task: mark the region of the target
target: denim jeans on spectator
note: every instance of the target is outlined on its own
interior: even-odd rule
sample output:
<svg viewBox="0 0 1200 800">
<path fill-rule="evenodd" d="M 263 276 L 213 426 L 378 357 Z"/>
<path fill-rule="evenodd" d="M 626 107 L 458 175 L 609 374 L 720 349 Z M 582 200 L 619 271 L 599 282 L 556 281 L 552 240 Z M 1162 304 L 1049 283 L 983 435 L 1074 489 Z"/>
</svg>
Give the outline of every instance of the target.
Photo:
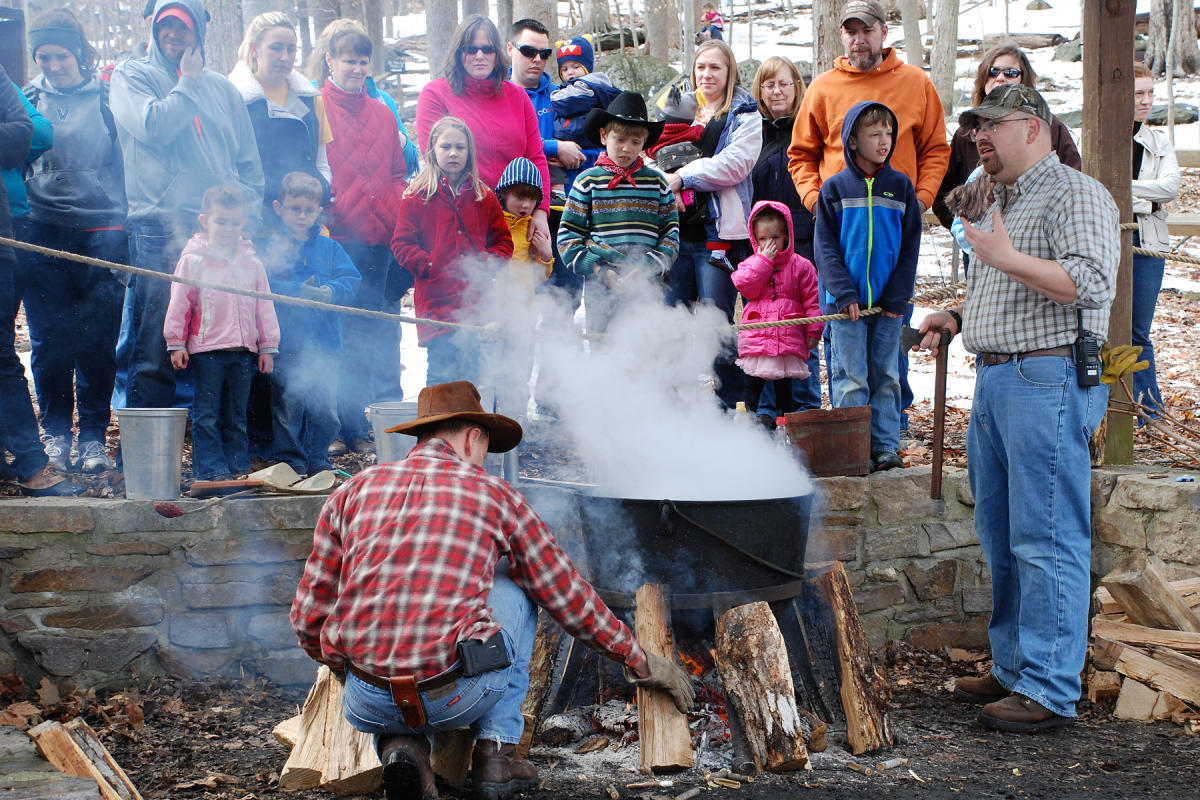
<svg viewBox="0 0 1200 800">
<path fill-rule="evenodd" d="M 711 253 L 704 241 L 681 239 L 678 256 L 668 275 L 666 301 L 668 305 L 702 303 L 713 305 L 723 312 L 732 324 L 736 292 L 729 273 L 711 264 L 709 260 Z M 716 394 L 723 408 L 732 409 L 744 396 L 744 374 L 736 365 L 736 343 L 731 341 L 718 355 L 714 363 L 714 376 L 716 380 Z M 726 253 L 731 265 L 736 266 L 749 250 L 745 242 L 735 242 Z"/>
<path fill-rule="evenodd" d="M 908 431 L 908 416 L 907 409 L 911 407 L 914 401 L 914 394 L 910 386 L 908 377 L 909 361 L 909 354 L 907 350 L 901 350 L 898 346 L 898 378 L 900 390 L 899 397 L 899 430 Z M 902 321 L 906 326 L 911 324 L 914 305 L 909 303 Z"/>
<path fill-rule="evenodd" d="M 237 474 L 246 472 L 249 466 L 248 445 L 246 429 L 246 410 L 251 379 L 256 369 L 257 355 L 247 350 L 219 350 L 193 354 L 190 359 L 195 385 L 195 394 L 192 408 L 193 478 L 201 480 L 228 473 Z"/>
<path fill-rule="evenodd" d="M 432 739 L 433 732 L 471 726 L 476 738 L 515 744 L 519 742 L 524 728 L 521 705 L 528 691 L 529 681 L 528 667 L 537 626 L 537 608 L 509 576 L 509 562 L 502 557 L 496 567 L 493 587 L 487 601 L 495 621 L 501 626 L 504 642 L 511 661 L 510 666 L 476 676 L 460 678 L 454 685 L 434 691 L 433 696 L 422 692 L 427 718 L 427 725 L 415 729 L 407 726 L 388 691 L 363 682 L 352 674 L 347 676 L 345 691 L 345 716 L 354 728 L 376 735 L 377 747 L 380 736 L 388 734 L 424 734 Z"/>
<path fill-rule="evenodd" d="M 116 365 L 115 349 L 121 322 L 124 287 L 110 270 L 39 255 L 32 260 L 23 296 L 32 344 L 31 365 L 44 433 L 71 439 L 74 411 L 79 411 L 79 442 L 94 441 L 104 442 L 109 421 Z M 119 263 L 124 262 L 128 251 L 124 230 L 85 231 L 33 222 L 31 230 L 32 241 L 43 246 Z"/>
<path fill-rule="evenodd" d="M 871 453 L 897 453 L 899 446 L 899 387 L 896 356 L 902 319 L 882 314 L 861 317 L 856 323 L 846 320 L 833 321 L 826 327 L 832 329 L 832 371 L 831 386 L 833 407 L 838 408 L 870 405 L 871 411 Z"/>
<path fill-rule="evenodd" d="M 1132 344 L 1142 346 L 1141 359 L 1149 362 L 1149 368 L 1133 374 L 1132 387 L 1134 399 L 1153 409 L 1157 409 L 1163 403 L 1156 377 L 1156 368 L 1153 346 L 1150 336 L 1155 310 L 1165 271 L 1165 260 L 1157 257 L 1133 254 L 1132 304 Z M 1140 247 L 1139 236 L 1135 232 L 1133 246 Z"/>
<path fill-rule="evenodd" d="M 338 434 L 340 424 L 337 411 L 339 354 L 317 349 L 308 349 L 295 352 L 282 353 L 275 358 L 274 371 L 270 376 L 275 458 L 290 465 L 297 473 L 311 475 L 331 467 L 327 450 Z"/>
<path fill-rule="evenodd" d="M 176 374 L 171 365 L 163 334 L 163 325 L 170 292 L 170 282 L 155 278 L 134 276 L 130 284 L 133 294 L 132 318 L 130 325 L 130 348 L 126 394 L 126 405 L 132 408 L 170 408 L 175 400 Z M 186 227 L 163 220 L 142 219 L 130 222 L 128 230 L 131 265 L 172 275 L 186 240 Z"/>
<path fill-rule="evenodd" d="M 339 397 L 338 406 L 342 439 L 347 442 L 367 438 L 369 430 L 364 408 L 375 402 L 403 400 L 400 375 L 400 324 L 350 315 L 341 315 L 344 349 L 339 380 Z M 390 311 L 395 309 L 385 296 L 389 271 L 395 263 L 388 245 L 370 246 L 356 240 L 344 240 L 340 242 L 362 276 L 358 294 L 351 305 L 364 309 Z"/>
<path fill-rule="evenodd" d="M 15 350 L 15 316 L 18 305 L 15 292 L 14 261 L 0 251 L 0 423 L 3 427 L 3 445 L 13 456 L 12 470 L 20 480 L 27 480 L 42 470 L 47 465 L 47 458 L 40 440 L 37 420 L 34 413 L 24 368 Z"/>
<path fill-rule="evenodd" d="M 1090 510 L 1091 470 L 1088 441 L 1106 411 L 1109 390 L 1103 385 L 1084 389 L 1077 385 L 1072 358 L 1034 357 L 978 368 L 967 438 L 969 479 L 975 502 L 975 525 L 992 578 L 993 608 L 989 629 L 995 677 L 1008 689 L 1032 699 L 1060 715 L 1072 716 L 1081 691 L 1080 676 L 1086 652 L 1090 590 L 1091 536 Z"/>
<path fill-rule="evenodd" d="M 425 345 L 427 353 L 427 386 L 458 380 L 467 380 L 478 385 L 481 341 L 478 334 L 466 329 L 453 329 L 428 340 Z"/>
</svg>

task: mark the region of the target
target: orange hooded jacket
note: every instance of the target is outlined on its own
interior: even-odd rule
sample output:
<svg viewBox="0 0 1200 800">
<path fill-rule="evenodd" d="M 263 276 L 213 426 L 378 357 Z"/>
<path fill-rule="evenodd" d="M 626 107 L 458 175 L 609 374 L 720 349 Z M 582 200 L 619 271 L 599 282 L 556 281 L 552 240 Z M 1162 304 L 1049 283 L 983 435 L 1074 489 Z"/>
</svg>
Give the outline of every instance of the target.
<svg viewBox="0 0 1200 800">
<path fill-rule="evenodd" d="M 841 122 L 847 111 L 858 102 L 875 101 L 887 105 L 897 117 L 899 126 L 890 163 L 892 167 L 908 176 L 915 186 L 918 199 L 926 208 L 931 207 L 948 165 L 950 152 L 941 102 L 931 81 L 920 68 L 906 64 L 897 56 L 894 48 L 885 48 L 882 63 L 868 73 L 852 68 L 844 56 L 836 59 L 834 68 L 816 77 L 805 93 L 794 123 L 792 139 L 788 152 L 789 168 L 803 204 L 814 212 L 821 183 L 844 168 Z"/>
</svg>

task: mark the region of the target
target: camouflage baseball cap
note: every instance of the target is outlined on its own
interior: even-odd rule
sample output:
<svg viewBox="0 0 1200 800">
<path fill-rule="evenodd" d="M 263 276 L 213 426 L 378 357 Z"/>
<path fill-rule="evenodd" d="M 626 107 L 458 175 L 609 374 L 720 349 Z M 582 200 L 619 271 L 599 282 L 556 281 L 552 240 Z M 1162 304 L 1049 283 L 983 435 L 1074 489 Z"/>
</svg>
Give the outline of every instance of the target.
<svg viewBox="0 0 1200 800">
<path fill-rule="evenodd" d="M 885 23 L 885 14 L 880 3 L 875 0 L 851 0 L 845 4 L 840 25 L 844 25 L 848 19 L 858 19 L 868 26 L 872 25 L 876 22 Z"/>
<path fill-rule="evenodd" d="M 996 87 L 988 94 L 980 105 L 962 112 L 959 118 L 960 128 L 973 129 L 978 125 L 980 119 L 997 119 L 1019 111 L 1037 117 L 1050 125 L 1053 121 L 1053 116 L 1044 98 L 1033 88 L 1020 84 L 1007 84 Z"/>
</svg>

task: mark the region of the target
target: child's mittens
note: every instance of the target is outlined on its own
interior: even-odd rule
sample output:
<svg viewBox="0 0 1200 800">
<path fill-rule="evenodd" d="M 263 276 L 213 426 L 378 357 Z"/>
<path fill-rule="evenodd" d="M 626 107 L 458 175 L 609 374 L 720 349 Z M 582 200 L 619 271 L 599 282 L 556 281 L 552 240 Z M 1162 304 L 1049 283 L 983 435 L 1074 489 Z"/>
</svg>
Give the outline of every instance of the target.
<svg viewBox="0 0 1200 800">
<path fill-rule="evenodd" d="M 591 241 L 587 246 L 585 251 L 580 257 L 581 273 L 586 274 L 592 274 L 597 268 L 605 265 L 616 266 L 615 262 L 620 253 L 613 248 Z"/>
<path fill-rule="evenodd" d="M 327 303 L 331 303 L 333 299 L 333 291 L 331 287 L 327 286 L 315 286 L 315 276 L 309 276 L 299 287 L 299 297 L 303 299 L 312 300 Z"/>
</svg>

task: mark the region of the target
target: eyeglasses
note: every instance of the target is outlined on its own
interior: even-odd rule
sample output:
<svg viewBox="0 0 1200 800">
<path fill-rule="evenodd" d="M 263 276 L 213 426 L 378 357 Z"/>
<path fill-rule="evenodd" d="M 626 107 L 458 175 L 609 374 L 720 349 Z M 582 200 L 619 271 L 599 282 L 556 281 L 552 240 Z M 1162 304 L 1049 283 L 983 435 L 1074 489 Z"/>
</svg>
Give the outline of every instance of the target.
<svg viewBox="0 0 1200 800">
<path fill-rule="evenodd" d="M 548 60 L 554 52 L 552 48 L 539 49 L 529 45 L 522 45 L 516 48 L 524 57 L 531 59 L 539 57 L 544 61 Z"/>
<path fill-rule="evenodd" d="M 485 55 L 492 55 L 496 53 L 497 49 L 494 45 L 484 45 L 480 46 L 472 45 L 466 45 L 461 48 L 461 52 L 468 55 L 473 55 L 478 53 L 482 53 Z"/>
<path fill-rule="evenodd" d="M 990 78 L 994 78 L 1002 75 L 1007 78 L 1012 79 L 1018 79 L 1022 77 L 1023 71 L 1019 68 L 1006 68 L 1002 69 L 994 66 L 989 68 L 987 73 Z"/>
<path fill-rule="evenodd" d="M 794 81 L 769 81 L 761 84 L 762 90 L 769 92 L 777 90 L 783 91 L 795 86 Z"/>
<path fill-rule="evenodd" d="M 1012 122 L 1022 122 L 1031 118 L 1029 117 L 1019 117 L 1017 118 L 985 121 L 976 126 L 973 130 L 969 132 L 968 137 L 971 142 L 975 142 L 980 134 L 985 135 L 990 138 L 994 135 L 999 125 Z"/>
</svg>

